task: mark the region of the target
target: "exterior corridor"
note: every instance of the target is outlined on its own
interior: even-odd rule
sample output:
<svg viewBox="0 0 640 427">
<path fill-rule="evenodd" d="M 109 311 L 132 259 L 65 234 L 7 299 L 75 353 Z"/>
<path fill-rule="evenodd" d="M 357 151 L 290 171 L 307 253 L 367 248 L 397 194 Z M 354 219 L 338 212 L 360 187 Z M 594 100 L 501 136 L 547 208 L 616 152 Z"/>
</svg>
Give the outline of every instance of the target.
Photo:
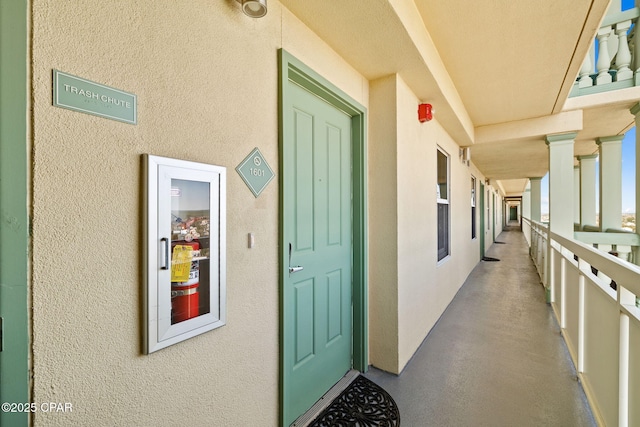
<svg viewBox="0 0 640 427">
<path fill-rule="evenodd" d="M 403 426 L 594 426 L 595 422 L 551 308 L 545 301 L 545 293 L 528 252 L 526 241 L 519 228 L 508 227 L 496 238 L 496 242 L 486 254 L 501 261 L 482 261 L 472 272 L 461 289 L 399 377 L 373 368 L 366 376 L 385 388 L 398 403 Z"/>
</svg>

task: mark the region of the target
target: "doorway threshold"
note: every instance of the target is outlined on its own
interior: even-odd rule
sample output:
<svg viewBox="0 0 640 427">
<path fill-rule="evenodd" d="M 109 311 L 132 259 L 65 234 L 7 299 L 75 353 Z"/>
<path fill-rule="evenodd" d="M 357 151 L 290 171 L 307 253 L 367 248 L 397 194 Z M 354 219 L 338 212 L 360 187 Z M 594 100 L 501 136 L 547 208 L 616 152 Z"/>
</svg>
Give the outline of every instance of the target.
<svg viewBox="0 0 640 427">
<path fill-rule="evenodd" d="M 319 416 L 321 412 L 325 409 L 357 378 L 360 373 L 358 370 L 351 369 L 306 412 L 296 419 L 291 425 L 291 427 L 306 427 Z"/>
</svg>

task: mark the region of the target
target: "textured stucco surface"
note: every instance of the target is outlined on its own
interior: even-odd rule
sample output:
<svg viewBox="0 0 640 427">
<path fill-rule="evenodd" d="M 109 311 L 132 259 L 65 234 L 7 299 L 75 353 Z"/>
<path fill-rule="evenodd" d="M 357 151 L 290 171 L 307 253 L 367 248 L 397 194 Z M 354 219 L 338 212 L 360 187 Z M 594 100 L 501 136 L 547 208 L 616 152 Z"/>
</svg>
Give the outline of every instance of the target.
<svg viewBox="0 0 640 427">
<path fill-rule="evenodd" d="M 276 1 L 269 2 L 269 14 L 259 21 L 245 17 L 234 0 L 171 2 L 110 0 L 90 3 L 44 0 L 33 2 L 33 284 L 33 398 L 35 402 L 72 402 L 73 413 L 57 414 L 35 413 L 35 426 L 106 425 L 172 426 L 179 425 L 277 425 L 278 416 L 278 191 L 277 178 L 255 199 L 234 169 L 254 147 L 259 147 L 272 169 L 278 170 L 277 49 L 282 47 L 312 63 L 315 69 L 365 106 L 369 95 L 366 81 Z M 227 325 L 148 356 L 141 355 L 142 188 L 140 155 L 146 153 L 227 166 Z M 138 125 L 129 125 L 51 106 L 52 68 L 137 94 L 138 98 Z M 247 249 L 248 232 L 255 233 L 255 248 Z"/>
<path fill-rule="evenodd" d="M 370 82 L 371 123 L 370 128 L 370 212 L 370 344 L 372 365 L 387 372 L 400 373 L 455 295 L 479 259 L 479 239 L 471 239 L 471 204 L 470 183 L 472 174 L 479 180 L 485 180 L 473 165 L 468 166 L 459 160 L 457 145 L 435 119 L 422 124 L 418 122 L 416 110 L 420 101 L 400 76 L 394 75 Z M 437 212 L 435 188 L 437 147 L 449 155 L 450 173 L 450 257 L 437 263 Z"/>
<path fill-rule="evenodd" d="M 478 240 L 471 240 L 470 178 L 474 170 L 459 160 L 458 146 L 446 132 L 435 118 L 431 122 L 419 123 L 416 119 L 416 105 L 420 102 L 403 80 L 399 78 L 398 91 L 398 235 L 399 242 L 398 266 L 399 360 L 399 368 L 402 370 L 464 282 L 467 276 L 479 260 Z M 449 158 L 450 205 L 450 256 L 437 263 L 437 210 L 435 184 L 437 151 L 439 147 Z M 476 172 L 477 179 L 485 178 Z"/>
<path fill-rule="evenodd" d="M 397 254 L 399 249 L 397 231 L 398 222 L 397 195 L 397 122 L 396 97 L 397 75 L 392 75 L 370 82 L 370 101 L 369 170 L 369 250 L 369 297 L 370 363 L 378 368 L 391 372 L 398 372 L 398 267 Z"/>
<path fill-rule="evenodd" d="M 398 232 L 401 250 L 398 257 L 399 269 L 399 321 L 400 337 L 399 354 L 400 370 L 404 367 L 458 290 L 466 277 L 478 260 L 479 252 L 462 254 L 461 250 L 468 246 L 476 246 L 471 240 L 470 223 L 470 185 L 464 185 L 470 181 L 470 169 L 458 160 L 458 147 L 435 119 L 421 124 L 416 119 L 416 105 L 420 102 L 400 78 L 398 88 L 398 118 L 399 122 L 398 153 L 398 191 L 399 223 Z M 438 227 L 435 183 L 437 179 L 436 162 L 438 147 L 449 157 L 450 210 L 450 256 L 437 263 L 437 231 Z"/>
</svg>

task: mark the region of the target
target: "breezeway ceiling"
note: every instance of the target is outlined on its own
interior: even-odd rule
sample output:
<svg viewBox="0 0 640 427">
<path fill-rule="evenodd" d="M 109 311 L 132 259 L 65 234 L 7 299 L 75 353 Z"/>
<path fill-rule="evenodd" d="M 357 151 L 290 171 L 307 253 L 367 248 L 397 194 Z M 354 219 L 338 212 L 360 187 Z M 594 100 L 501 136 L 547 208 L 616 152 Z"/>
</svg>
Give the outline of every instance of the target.
<svg viewBox="0 0 640 427">
<path fill-rule="evenodd" d="M 528 183 L 528 179 L 512 179 L 510 180 L 502 180 L 500 183 L 504 192 L 506 197 L 513 196 L 520 196 L 526 187 L 527 183 Z"/>
<path fill-rule="evenodd" d="M 483 0 L 472 2 L 465 0 L 349 0 L 280 0 L 283 4 L 369 80 L 398 72 L 420 99 L 427 100 L 435 106 L 437 119 L 460 146 L 471 146 L 471 159 L 483 174 L 491 179 L 512 180 L 544 175 L 549 168 L 544 134 L 509 140 L 475 142 L 475 129 L 502 125 L 510 122 L 550 116 L 562 112 L 573 83 L 608 6 L 609 0 L 565 0 L 549 2 L 502 0 Z M 630 115 L 603 121 L 606 111 L 588 110 L 595 105 L 568 108 L 584 110 L 579 128 L 566 130 L 579 130 L 576 145 L 576 154 L 591 154 L 595 149 L 594 137 L 616 134 L 631 123 Z M 526 179 L 505 184 L 511 188 L 526 184 Z M 437 53 L 425 55 L 425 48 L 430 42 Z"/>
<path fill-rule="evenodd" d="M 415 0 L 416 5 L 475 126 L 481 126 L 549 115 L 559 111 L 577 74 L 574 58 L 592 4 L 591 0 L 571 0 L 542 2 L 505 0 L 479 1 L 457 0 Z M 577 62 L 581 63 L 586 52 L 586 45 L 579 54 Z M 590 29 L 589 38 L 596 34 L 594 26 Z"/>
</svg>

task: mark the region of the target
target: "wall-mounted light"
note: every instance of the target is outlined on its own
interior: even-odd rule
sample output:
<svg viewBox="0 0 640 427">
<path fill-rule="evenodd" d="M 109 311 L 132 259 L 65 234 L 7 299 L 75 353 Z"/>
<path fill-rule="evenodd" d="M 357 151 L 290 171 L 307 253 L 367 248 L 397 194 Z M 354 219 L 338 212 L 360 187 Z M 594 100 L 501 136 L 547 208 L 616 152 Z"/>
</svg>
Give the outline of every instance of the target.
<svg viewBox="0 0 640 427">
<path fill-rule="evenodd" d="M 259 18 L 265 16 L 267 12 L 267 0 L 235 0 L 239 3 L 241 3 L 243 12 L 246 15 L 253 18 Z"/>
<path fill-rule="evenodd" d="M 470 162 L 471 153 L 470 151 L 470 147 L 462 147 L 464 148 L 459 148 L 459 154 L 460 160 L 468 166 Z"/>
<path fill-rule="evenodd" d="M 418 107 L 418 114 L 419 122 L 423 123 L 423 122 L 432 120 L 433 116 L 433 109 L 431 104 L 421 103 Z"/>
</svg>

